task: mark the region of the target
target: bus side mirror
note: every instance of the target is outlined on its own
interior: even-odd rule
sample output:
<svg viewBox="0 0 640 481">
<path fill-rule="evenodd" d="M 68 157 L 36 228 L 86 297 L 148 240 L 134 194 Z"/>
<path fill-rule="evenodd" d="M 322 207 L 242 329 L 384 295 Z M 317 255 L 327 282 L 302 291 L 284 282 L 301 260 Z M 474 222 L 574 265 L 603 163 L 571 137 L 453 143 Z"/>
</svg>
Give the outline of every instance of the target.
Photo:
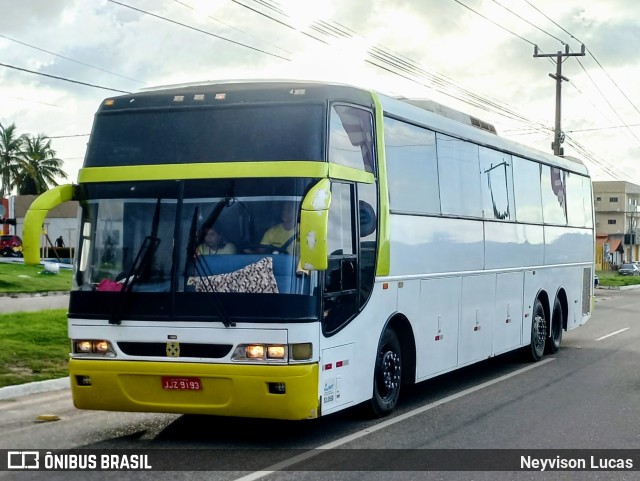
<svg viewBox="0 0 640 481">
<path fill-rule="evenodd" d="M 326 270 L 328 266 L 328 243 L 327 238 L 329 208 L 331 200 L 330 180 L 322 179 L 312 187 L 303 199 L 300 217 L 300 252 L 301 268 L 308 270 Z"/>
<path fill-rule="evenodd" d="M 59 185 L 43 193 L 34 200 L 26 213 L 23 230 L 23 255 L 25 264 L 34 265 L 40 263 L 40 240 L 44 221 L 48 212 L 55 207 L 63 203 L 74 199 L 74 185 L 70 184 Z"/>
</svg>

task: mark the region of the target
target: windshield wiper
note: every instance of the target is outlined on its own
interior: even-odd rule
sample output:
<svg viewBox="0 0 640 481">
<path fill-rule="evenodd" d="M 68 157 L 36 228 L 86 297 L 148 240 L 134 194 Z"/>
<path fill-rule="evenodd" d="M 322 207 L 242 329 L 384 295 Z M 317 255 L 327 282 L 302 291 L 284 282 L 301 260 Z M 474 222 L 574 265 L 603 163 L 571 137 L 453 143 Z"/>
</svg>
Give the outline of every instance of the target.
<svg viewBox="0 0 640 481">
<path fill-rule="evenodd" d="M 130 293 L 136 283 L 145 273 L 148 269 L 154 256 L 160 241 L 158 237 L 158 231 L 161 199 L 158 198 L 152 222 L 151 234 L 146 237 L 138 250 L 130 269 L 126 276 L 120 291 L 120 296 L 113 309 L 109 321 L 110 324 L 120 324 L 126 303 Z"/>
<path fill-rule="evenodd" d="M 235 327 L 236 323 L 230 319 L 219 297 L 219 293 L 215 290 L 210 278 L 212 274 L 205 261 L 197 253 L 196 228 L 198 213 L 198 207 L 196 206 L 190 227 L 189 240 L 187 248 L 187 258 L 185 264 L 185 286 L 188 278 L 189 265 L 193 263 L 194 270 L 201 283 L 205 286 L 206 292 L 211 294 L 214 306 L 222 322 L 225 327 Z M 217 203 L 213 210 L 204 223 L 202 229 L 205 231 L 213 227 L 225 206 L 230 206 L 234 198 L 228 195 Z"/>
</svg>

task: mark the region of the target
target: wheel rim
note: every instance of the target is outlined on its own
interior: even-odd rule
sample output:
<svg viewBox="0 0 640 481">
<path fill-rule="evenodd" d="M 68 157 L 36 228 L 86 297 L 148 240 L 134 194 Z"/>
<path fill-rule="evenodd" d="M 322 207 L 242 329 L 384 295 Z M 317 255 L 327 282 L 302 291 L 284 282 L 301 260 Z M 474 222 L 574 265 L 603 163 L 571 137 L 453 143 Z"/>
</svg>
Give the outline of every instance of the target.
<svg viewBox="0 0 640 481">
<path fill-rule="evenodd" d="M 380 362 L 380 366 L 378 378 L 377 380 L 378 392 L 382 400 L 386 402 L 391 401 L 396 397 L 399 390 L 401 375 L 401 363 L 400 356 L 396 353 L 390 350 L 383 353 Z"/>
<path fill-rule="evenodd" d="M 547 335 L 546 330 L 546 324 L 545 319 L 543 314 L 537 313 L 534 317 L 533 331 L 532 342 L 534 343 L 534 347 L 536 351 L 540 352 L 544 349 L 545 341 Z"/>
</svg>

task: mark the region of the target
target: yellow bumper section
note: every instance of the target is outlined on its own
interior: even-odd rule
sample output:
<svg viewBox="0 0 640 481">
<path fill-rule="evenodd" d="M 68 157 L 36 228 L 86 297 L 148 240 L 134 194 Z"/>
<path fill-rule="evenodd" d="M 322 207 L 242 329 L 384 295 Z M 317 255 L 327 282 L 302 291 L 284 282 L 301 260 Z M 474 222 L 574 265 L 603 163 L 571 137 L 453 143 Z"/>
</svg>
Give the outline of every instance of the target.
<svg viewBox="0 0 640 481">
<path fill-rule="evenodd" d="M 188 414 L 203 414 L 295 420 L 318 418 L 318 365 L 215 365 L 200 363 L 149 362 L 70 359 L 69 366 L 74 404 L 78 409 L 87 409 L 117 411 L 158 412 Z M 179 389 L 168 389 L 166 381 L 163 387 L 163 378 L 172 378 L 172 385 Z M 272 386 L 280 386 L 284 383 L 284 394 Z M 195 385 L 201 389 L 184 389 Z M 184 378 L 188 378 L 186 384 L 178 381 Z"/>
</svg>

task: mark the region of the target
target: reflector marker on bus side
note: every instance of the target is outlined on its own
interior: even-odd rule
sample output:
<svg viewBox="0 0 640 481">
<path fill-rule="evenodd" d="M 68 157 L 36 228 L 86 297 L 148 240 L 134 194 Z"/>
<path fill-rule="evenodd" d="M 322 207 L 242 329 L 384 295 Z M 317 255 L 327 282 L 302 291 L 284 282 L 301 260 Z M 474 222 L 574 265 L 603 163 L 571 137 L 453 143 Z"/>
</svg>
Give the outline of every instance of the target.
<svg viewBox="0 0 640 481">
<path fill-rule="evenodd" d="M 349 361 L 347 358 L 346 360 L 336 361 L 335 364 L 335 368 L 340 368 L 349 365 Z M 333 363 L 328 363 L 323 365 L 323 371 L 329 370 L 333 369 L 334 365 Z"/>
</svg>

